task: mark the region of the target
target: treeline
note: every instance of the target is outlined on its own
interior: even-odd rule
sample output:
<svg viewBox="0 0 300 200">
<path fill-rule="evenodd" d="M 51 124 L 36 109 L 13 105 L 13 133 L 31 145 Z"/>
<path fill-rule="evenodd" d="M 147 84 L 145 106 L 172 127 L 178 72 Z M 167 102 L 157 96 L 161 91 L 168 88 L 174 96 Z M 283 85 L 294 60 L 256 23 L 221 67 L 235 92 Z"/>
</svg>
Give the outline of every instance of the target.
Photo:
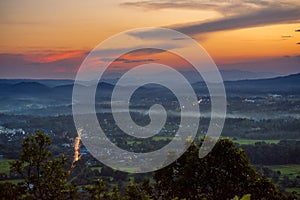
<svg viewBox="0 0 300 200">
<path fill-rule="evenodd" d="M 65 168 L 66 160 L 64 155 L 54 158 L 48 148 L 51 144 L 50 137 L 39 132 L 37 134 L 26 138 L 23 143 L 20 158 L 11 163 L 11 170 L 23 178 L 20 184 L 7 183 L 0 183 L 1 188 L 0 192 L 0 196 L 5 199 L 95 199 L 118 200 L 158 200 L 162 199 L 167 200 L 184 199 L 188 200 L 205 199 L 237 199 L 242 197 L 247 194 L 252 199 L 273 199 L 271 200 L 297 199 L 293 194 L 286 196 L 281 192 L 267 179 L 259 175 L 249 161 L 244 150 L 235 147 L 234 143 L 228 139 L 220 139 L 212 150 L 205 158 L 199 159 L 198 157 L 199 145 L 193 143 L 182 156 L 170 165 L 160 170 L 154 172 L 152 184 L 148 179 L 139 184 L 130 183 L 126 186 L 124 191 L 120 191 L 116 185 L 112 186 L 107 184 L 103 181 L 101 176 L 93 180 L 94 183 L 89 185 L 74 185 L 70 179 L 68 170 Z"/>
<path fill-rule="evenodd" d="M 282 140 L 278 143 L 274 143 L 258 142 L 254 144 L 245 144 L 241 145 L 235 144 L 244 149 L 252 164 L 259 165 L 275 165 L 296 164 L 300 164 L 300 140 Z M 22 142 L 26 136 L 20 133 L 16 133 L 12 138 L 10 134 L 0 134 L 0 154 L 9 159 L 16 159 L 18 158 L 22 148 L 21 146 Z M 113 141 L 120 147 L 126 149 L 135 150 L 141 152 L 148 152 L 154 150 L 167 144 L 171 140 L 154 140 L 148 139 L 141 143 L 132 142 L 130 144 L 126 142 L 127 141 L 120 136 Z M 73 154 L 72 142 L 71 138 L 62 137 L 58 136 L 51 136 L 53 143 L 50 148 L 54 154 L 58 154 L 63 151 L 67 156 L 71 157 Z M 62 144 L 68 144 L 70 147 L 63 147 Z"/>
<path fill-rule="evenodd" d="M 290 140 L 282 140 L 277 144 L 268 144 L 264 142 L 258 142 L 253 145 L 240 145 L 240 147 L 244 149 L 252 164 L 271 165 L 275 165 L 296 164 L 300 164 L 300 141 Z"/>
<path fill-rule="evenodd" d="M 221 134 L 226 137 L 233 137 L 247 139 L 259 139 L 263 140 L 276 139 L 282 140 L 283 139 L 300 139 L 300 119 L 296 119 L 292 118 L 288 119 L 271 119 L 257 120 L 242 118 L 227 118 L 224 128 Z M 74 125 L 73 117 L 70 115 L 53 116 L 45 117 L 41 117 L 22 115 L 8 115 L 0 114 L 0 123 L 4 126 L 8 128 L 21 128 L 28 132 L 33 132 L 38 129 L 39 130 L 44 130 L 44 132 L 51 131 L 58 134 L 62 132 L 66 131 L 76 137 L 76 129 Z M 209 123 L 209 118 L 200 118 L 200 132 L 206 133 Z M 103 117 L 107 119 L 109 124 L 115 124 L 111 116 L 111 119 L 106 115 Z M 101 122 L 102 115 L 98 114 L 99 121 Z M 176 124 L 172 118 L 172 124 Z M 148 117 L 144 117 L 147 122 Z"/>
<path fill-rule="evenodd" d="M 272 140 L 277 139 L 281 140 L 282 139 L 300 139 L 300 120 L 291 118 L 292 119 L 271 119 L 255 120 L 243 118 L 227 118 L 222 133 L 223 136 L 236 137 L 238 138 L 249 139 Z"/>
<path fill-rule="evenodd" d="M 290 177 L 287 175 L 282 174 L 282 172 L 278 170 L 273 170 L 266 166 L 260 166 L 256 168 L 258 169 L 257 170 L 260 175 L 265 176 L 271 179 L 273 183 L 277 185 L 279 189 L 283 190 L 287 188 L 300 188 L 300 176 L 292 177 Z"/>
</svg>

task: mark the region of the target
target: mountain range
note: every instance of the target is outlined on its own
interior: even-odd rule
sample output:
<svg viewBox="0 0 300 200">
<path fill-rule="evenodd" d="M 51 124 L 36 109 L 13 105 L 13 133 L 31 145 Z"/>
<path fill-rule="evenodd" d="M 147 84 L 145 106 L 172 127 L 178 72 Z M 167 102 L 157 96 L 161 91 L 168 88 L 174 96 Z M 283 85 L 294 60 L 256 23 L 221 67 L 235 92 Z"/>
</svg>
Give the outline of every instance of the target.
<svg viewBox="0 0 300 200">
<path fill-rule="evenodd" d="M 0 80 L 0 113 L 27 114 L 38 114 L 53 115 L 71 113 L 72 96 L 74 81 L 72 80 L 20 80 L 9 80 Z M 300 95 L 300 73 L 291 75 L 265 79 L 229 81 L 224 81 L 227 97 L 234 97 L 238 96 L 244 98 L 251 96 L 261 95 L 260 96 L 272 94 L 277 95 Z M 166 88 L 156 85 L 149 85 L 151 84 L 138 88 L 138 94 L 135 98 L 135 102 L 140 102 L 141 98 L 146 98 L 154 96 L 159 96 L 166 99 L 169 99 L 171 93 L 166 91 Z M 96 98 L 95 96 L 97 102 L 104 102 L 108 100 L 114 88 L 114 84 L 104 82 L 100 82 L 97 89 Z M 207 89 L 205 83 L 201 81 L 192 84 L 198 96 L 204 96 L 208 95 Z M 82 87 L 83 91 L 88 91 L 92 87 L 79 84 L 78 87 Z"/>
<path fill-rule="evenodd" d="M 276 74 L 268 72 L 256 72 L 237 70 L 220 70 L 220 74 L 221 74 L 224 81 L 248 80 L 261 79 L 266 78 L 270 78 L 278 76 L 278 74 Z M 0 79 L 0 84 L 14 84 L 21 83 L 34 82 L 43 84 L 49 87 L 54 87 L 64 85 L 69 85 L 74 83 L 74 80 L 68 79 Z M 182 73 L 190 79 L 192 83 L 200 81 L 202 81 L 201 76 L 200 78 L 197 74 L 196 76 L 194 71 L 182 71 Z M 123 75 L 120 73 L 115 72 L 114 71 L 113 76 L 109 75 L 104 78 L 103 81 L 111 84 L 115 84 L 118 80 L 117 76 L 118 77 L 120 77 Z M 211 71 L 206 71 L 208 72 L 203 72 L 208 74 L 213 72 Z"/>
<path fill-rule="evenodd" d="M 71 95 L 73 88 L 74 84 L 74 80 L 36 80 L 30 79 L 20 80 L 0 79 L 0 97 L 19 96 L 32 96 L 30 95 L 38 96 L 49 95 L 54 97 L 64 95 L 62 96 L 67 96 Z M 255 92 L 263 91 L 276 92 L 296 92 L 298 93 L 297 89 L 300 89 L 300 73 L 286 76 L 282 76 L 273 78 L 263 79 L 246 80 L 228 81 L 224 81 L 224 85 L 228 91 L 233 91 L 237 90 L 243 91 L 256 90 Z M 114 88 L 114 84 L 105 82 L 102 82 L 97 85 L 101 87 L 102 90 L 111 90 Z M 205 85 L 202 80 L 193 84 L 194 88 L 201 87 Z M 144 90 L 151 90 L 151 87 L 145 87 Z M 81 85 L 81 87 L 87 87 L 82 85 Z"/>
</svg>

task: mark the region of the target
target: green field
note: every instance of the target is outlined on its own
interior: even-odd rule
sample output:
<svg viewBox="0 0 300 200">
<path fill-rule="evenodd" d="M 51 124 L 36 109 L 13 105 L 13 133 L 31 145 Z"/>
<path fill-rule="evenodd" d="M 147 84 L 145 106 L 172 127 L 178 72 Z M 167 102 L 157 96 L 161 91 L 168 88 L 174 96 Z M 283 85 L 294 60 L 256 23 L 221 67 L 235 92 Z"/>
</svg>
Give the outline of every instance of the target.
<svg viewBox="0 0 300 200">
<path fill-rule="evenodd" d="M 153 137 L 154 142 L 155 141 L 166 140 L 171 140 L 175 137 L 160 136 L 157 136 Z"/>
<path fill-rule="evenodd" d="M 123 168 L 119 168 L 119 170 L 124 171 L 126 171 L 130 173 L 135 173 L 133 172 L 139 171 L 139 168 L 134 167 L 130 168 L 132 167 L 121 167 Z"/>
<path fill-rule="evenodd" d="M 297 197 L 300 198 L 300 188 L 286 188 L 286 191 L 291 193 L 292 192 L 296 192 L 297 193 Z"/>
<path fill-rule="evenodd" d="M 276 144 L 280 142 L 280 140 L 260 140 L 244 139 L 236 139 L 238 140 L 233 140 L 234 143 L 237 143 L 241 145 L 247 145 L 254 144 L 258 142 L 264 142 L 270 144 Z"/>
<path fill-rule="evenodd" d="M 141 144 L 143 142 L 139 141 L 127 141 L 127 144 L 130 145 L 137 144 Z"/>
<path fill-rule="evenodd" d="M 258 142 L 264 142 L 270 144 L 277 144 L 281 141 L 279 140 L 267 140 L 251 139 L 233 139 L 231 138 L 234 143 L 237 143 L 241 145 L 253 145 Z M 156 136 L 151 140 L 158 141 L 164 140 L 164 141 L 168 140 L 172 140 L 174 139 L 174 137 L 162 136 Z M 132 145 L 136 142 L 134 141 L 127 141 L 127 143 L 130 145 Z M 142 142 L 138 141 L 137 144 L 139 144 Z M 176 139 L 178 140 L 180 138 L 175 138 Z M 201 137 L 202 139 L 202 136 Z"/>
<path fill-rule="evenodd" d="M 9 162 L 14 161 L 11 159 L 0 158 L 0 173 L 4 173 L 9 174 Z"/>
<path fill-rule="evenodd" d="M 91 167 L 91 170 L 98 170 L 101 174 L 102 168 L 103 167 Z"/>
<path fill-rule="evenodd" d="M 296 165 L 296 164 L 294 165 L 274 165 L 266 166 L 269 168 L 273 170 L 274 171 L 280 171 L 282 175 L 286 175 L 293 179 L 297 177 L 295 176 L 300 176 L 300 165 Z"/>
<path fill-rule="evenodd" d="M 300 165 L 296 164 L 291 164 L 293 165 L 269 165 L 265 166 L 267 167 L 274 171 L 280 171 L 281 173 L 280 179 L 282 180 L 285 175 L 286 175 L 291 179 L 293 180 L 296 179 L 297 176 L 300 176 Z M 297 192 L 297 195 L 299 199 L 300 197 L 300 188 L 283 188 L 288 192 L 293 192 L 293 191 Z"/>
<path fill-rule="evenodd" d="M 12 180 L 4 180 L 0 181 L 0 183 L 4 183 L 7 182 L 15 184 L 19 184 L 18 183 L 23 181 L 23 179 L 14 179 Z"/>
<path fill-rule="evenodd" d="M 13 161 L 13 159 L 0 158 L 0 173 L 4 173 L 8 175 L 9 173 L 10 167 L 9 162 Z M 24 180 L 22 179 L 15 179 L 11 180 L 2 180 L 0 181 L 1 183 L 8 182 L 15 184 L 19 183 L 20 182 Z"/>
</svg>

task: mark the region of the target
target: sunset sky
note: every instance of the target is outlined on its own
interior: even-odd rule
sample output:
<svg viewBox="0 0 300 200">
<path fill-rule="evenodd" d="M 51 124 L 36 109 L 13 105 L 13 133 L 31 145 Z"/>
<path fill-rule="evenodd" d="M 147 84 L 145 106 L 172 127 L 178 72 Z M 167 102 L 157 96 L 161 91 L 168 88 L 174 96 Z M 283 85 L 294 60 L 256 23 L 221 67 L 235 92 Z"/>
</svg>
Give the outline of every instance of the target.
<svg viewBox="0 0 300 200">
<path fill-rule="evenodd" d="M 162 27 L 171 28 L 186 34 L 198 41 L 206 50 L 216 63 L 220 70 L 229 70 L 234 69 L 258 72 L 268 72 L 283 75 L 300 72 L 300 0 L 196 0 L 192 1 L 184 0 L 116 0 L 112 1 L 106 0 L 28 0 L 24 1 L 16 0 L 0 0 L 0 24 L 1 28 L 0 47 L 0 78 L 55 78 L 74 79 L 77 70 L 85 57 L 93 48 L 106 39 L 120 32 L 135 28 L 150 27 Z"/>
</svg>

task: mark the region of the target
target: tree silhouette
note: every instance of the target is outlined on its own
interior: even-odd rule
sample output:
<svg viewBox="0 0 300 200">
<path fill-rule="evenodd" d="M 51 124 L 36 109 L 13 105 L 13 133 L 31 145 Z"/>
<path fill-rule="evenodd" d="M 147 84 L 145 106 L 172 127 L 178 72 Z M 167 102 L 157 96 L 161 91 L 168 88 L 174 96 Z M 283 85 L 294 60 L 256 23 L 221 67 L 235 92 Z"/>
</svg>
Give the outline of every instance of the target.
<svg viewBox="0 0 300 200">
<path fill-rule="evenodd" d="M 185 153 L 176 161 L 167 167 L 155 172 L 154 177 L 156 181 L 155 189 L 156 195 L 155 193 L 156 198 L 160 197 L 163 199 L 173 199 L 177 197 L 181 199 L 200 199 L 204 198 L 209 199 L 231 199 L 236 196 L 241 197 L 246 194 L 251 194 L 251 198 L 256 199 L 285 199 L 284 195 L 280 193 L 270 181 L 258 175 L 246 156 L 244 150 L 236 148 L 234 144 L 231 140 L 221 138 L 216 144 L 212 151 L 204 158 L 200 159 L 198 157 L 199 146 L 193 143 Z"/>
<path fill-rule="evenodd" d="M 16 160 L 11 163 L 11 170 L 19 174 L 24 180 L 23 187 L 25 192 L 24 196 L 31 199 L 65 199 L 69 192 L 73 190 L 72 186 L 66 184 L 66 180 L 68 176 L 68 172 L 63 167 L 66 162 L 66 159 L 63 154 L 61 157 L 55 159 L 51 159 L 52 153 L 46 149 L 51 145 L 50 137 L 39 131 L 37 131 L 36 135 L 25 138 L 22 145 L 23 149 L 20 156 L 20 159 Z"/>
</svg>

